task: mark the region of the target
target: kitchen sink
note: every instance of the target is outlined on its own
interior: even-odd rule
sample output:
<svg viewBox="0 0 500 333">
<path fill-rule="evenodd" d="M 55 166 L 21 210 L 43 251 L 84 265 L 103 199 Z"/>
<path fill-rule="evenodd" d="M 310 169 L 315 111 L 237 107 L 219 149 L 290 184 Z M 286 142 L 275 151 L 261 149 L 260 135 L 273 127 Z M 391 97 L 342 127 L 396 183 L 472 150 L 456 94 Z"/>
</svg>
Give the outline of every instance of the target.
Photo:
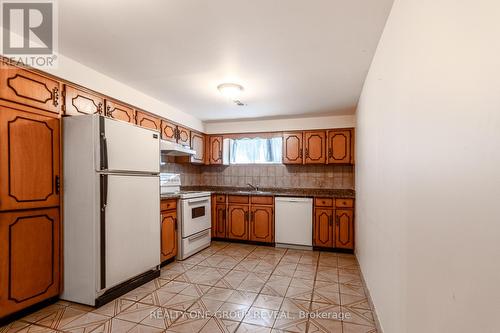
<svg viewBox="0 0 500 333">
<path fill-rule="evenodd" d="M 236 192 L 237 194 L 246 195 L 272 195 L 272 193 L 270 192 L 261 191 L 255 190 L 251 190 L 245 191 L 241 190 Z"/>
</svg>

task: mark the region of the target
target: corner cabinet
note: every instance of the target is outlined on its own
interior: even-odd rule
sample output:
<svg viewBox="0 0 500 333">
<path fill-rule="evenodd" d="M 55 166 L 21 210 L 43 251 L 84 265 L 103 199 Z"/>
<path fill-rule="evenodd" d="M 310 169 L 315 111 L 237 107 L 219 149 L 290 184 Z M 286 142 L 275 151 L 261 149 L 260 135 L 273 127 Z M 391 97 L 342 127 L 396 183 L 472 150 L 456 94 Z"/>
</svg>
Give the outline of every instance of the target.
<svg viewBox="0 0 500 333">
<path fill-rule="evenodd" d="M 162 200 L 160 205 L 161 209 L 161 244 L 160 257 L 162 263 L 173 258 L 177 255 L 177 209 L 176 211 L 177 204 L 177 200 L 173 199 L 167 200 Z"/>
<path fill-rule="evenodd" d="M 204 164 L 205 162 L 205 145 L 206 145 L 205 141 L 206 139 L 204 134 L 199 133 L 195 132 L 191 132 L 191 147 L 194 151 L 195 149 L 196 154 L 190 157 L 190 162 L 196 164 Z"/>
<path fill-rule="evenodd" d="M 211 164 L 218 165 L 223 164 L 223 137 L 221 136 L 209 136 L 209 154 L 208 163 Z"/>
<path fill-rule="evenodd" d="M 315 247 L 326 248 L 333 248 L 347 250 L 354 250 L 354 199 L 315 198 L 314 203 L 313 244 Z"/>
</svg>

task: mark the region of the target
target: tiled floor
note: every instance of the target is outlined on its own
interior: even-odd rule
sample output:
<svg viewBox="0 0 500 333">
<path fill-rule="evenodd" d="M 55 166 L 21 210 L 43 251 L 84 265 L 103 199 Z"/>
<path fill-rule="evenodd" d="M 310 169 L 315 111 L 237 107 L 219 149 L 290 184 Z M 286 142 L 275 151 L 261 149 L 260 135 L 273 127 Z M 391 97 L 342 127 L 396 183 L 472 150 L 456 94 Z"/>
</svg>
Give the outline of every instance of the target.
<svg viewBox="0 0 500 333">
<path fill-rule="evenodd" d="M 173 332 L 181 333 L 208 332 L 330 332 L 361 333 L 376 332 L 373 316 L 366 298 L 356 259 L 353 255 L 283 249 L 249 245 L 214 242 L 211 247 L 182 262 L 171 263 L 162 269 L 161 277 L 132 291 L 120 298 L 98 309 L 61 301 L 0 329 L 0 332 Z"/>
</svg>

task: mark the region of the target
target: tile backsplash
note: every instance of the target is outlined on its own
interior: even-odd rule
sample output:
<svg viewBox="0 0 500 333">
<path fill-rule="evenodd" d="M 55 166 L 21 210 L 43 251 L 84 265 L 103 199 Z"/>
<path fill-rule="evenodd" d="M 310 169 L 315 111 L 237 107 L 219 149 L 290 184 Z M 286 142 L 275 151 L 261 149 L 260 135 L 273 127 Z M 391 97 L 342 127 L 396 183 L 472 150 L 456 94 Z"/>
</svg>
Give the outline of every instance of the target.
<svg viewBox="0 0 500 333">
<path fill-rule="evenodd" d="M 218 166 L 204 166 L 175 163 L 167 163 L 161 167 L 161 172 L 181 173 L 181 181 L 183 185 L 188 186 L 198 185 L 205 186 L 237 186 L 242 187 L 249 183 L 265 188 L 273 187 L 286 188 L 316 188 L 339 189 L 354 189 L 354 166 L 322 165 L 242 165 Z"/>
</svg>

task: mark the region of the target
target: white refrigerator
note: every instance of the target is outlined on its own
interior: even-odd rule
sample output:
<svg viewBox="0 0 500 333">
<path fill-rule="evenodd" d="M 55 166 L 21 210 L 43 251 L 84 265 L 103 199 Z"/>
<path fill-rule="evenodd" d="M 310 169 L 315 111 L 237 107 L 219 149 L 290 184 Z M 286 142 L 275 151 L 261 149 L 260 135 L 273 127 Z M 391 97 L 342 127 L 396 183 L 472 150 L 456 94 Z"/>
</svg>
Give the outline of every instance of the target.
<svg viewBox="0 0 500 333">
<path fill-rule="evenodd" d="M 63 118 L 64 184 L 64 289 L 61 298 L 66 300 L 94 306 L 99 306 L 152 279 L 159 275 L 160 255 L 160 188 L 159 183 L 160 151 L 159 132 L 146 129 L 127 123 L 95 115 L 84 115 Z"/>
</svg>

